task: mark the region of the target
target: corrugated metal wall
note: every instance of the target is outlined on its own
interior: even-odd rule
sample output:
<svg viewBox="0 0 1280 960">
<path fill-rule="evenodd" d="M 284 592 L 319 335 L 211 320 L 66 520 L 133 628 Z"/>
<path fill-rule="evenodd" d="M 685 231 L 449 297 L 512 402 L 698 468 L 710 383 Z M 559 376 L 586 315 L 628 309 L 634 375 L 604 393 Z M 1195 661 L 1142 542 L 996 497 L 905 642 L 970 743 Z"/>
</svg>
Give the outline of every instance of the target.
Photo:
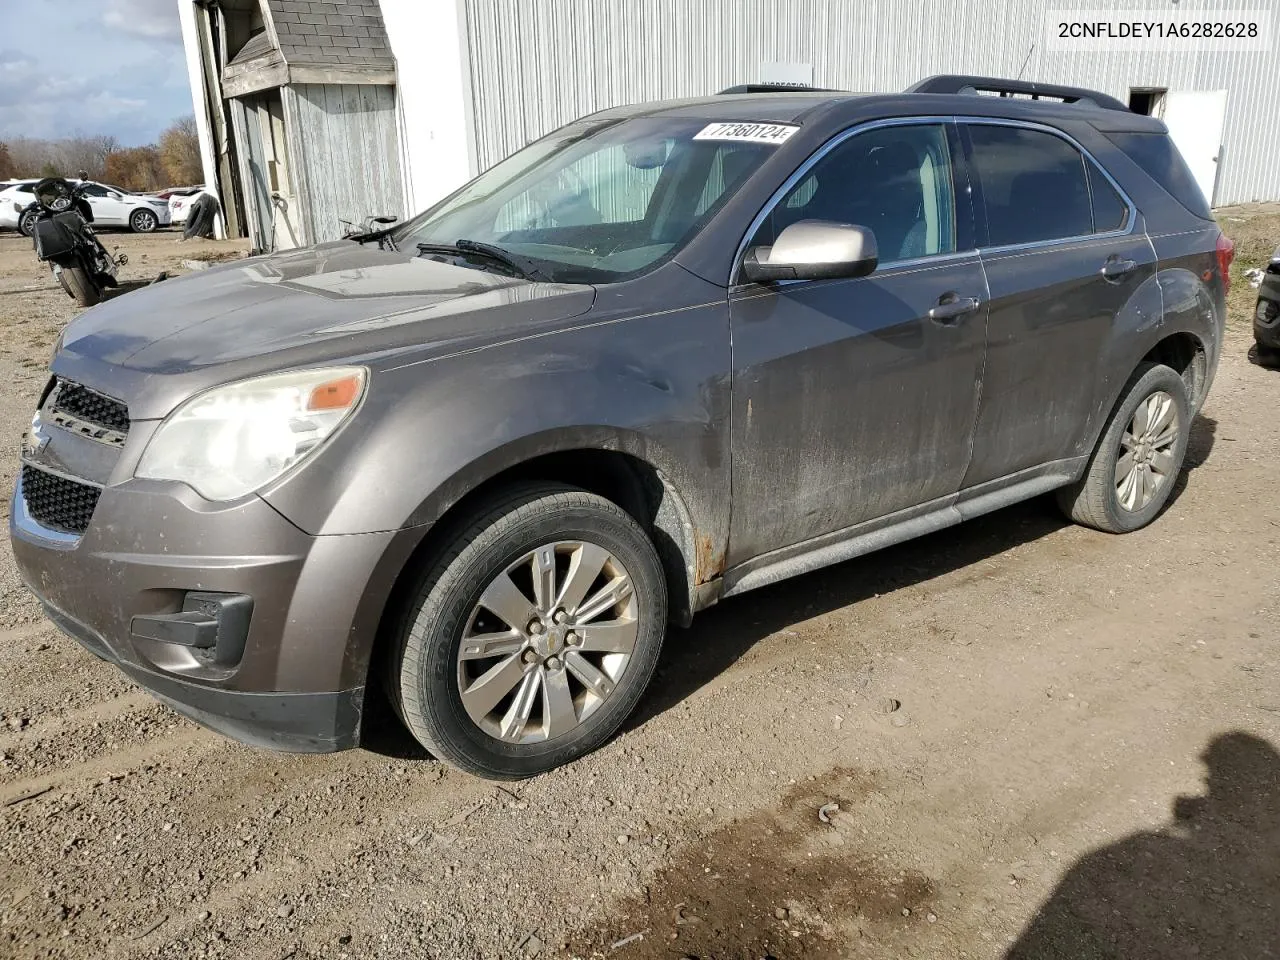
<svg viewBox="0 0 1280 960">
<path fill-rule="evenodd" d="M 1051 9 L 1176 9 L 1166 0 L 1122 0 L 1111 4 L 1082 0 L 1043 0 L 1018 4 L 991 0 L 633 0 L 465 0 L 479 168 L 484 169 L 527 142 L 585 113 L 623 103 L 713 93 L 729 85 L 759 80 L 762 62 L 810 63 L 815 85 L 866 91 L 897 91 L 932 73 L 965 73 L 1025 78 L 1099 88 L 1126 101 L 1130 86 L 1229 90 L 1223 159 L 1215 198 L 1221 203 L 1280 198 L 1280 164 L 1277 159 L 1280 100 L 1275 91 L 1280 51 L 1264 53 L 1062 53 L 1045 51 L 1044 13 Z M 1197 10 L 1274 9 L 1277 0 L 1198 0 Z"/>
<path fill-rule="evenodd" d="M 286 106 L 293 114 L 290 143 L 298 196 L 305 205 L 303 216 L 309 243 L 340 239 L 344 231 L 343 220 L 359 225 L 366 216 L 386 214 L 403 217 L 404 207 L 394 86 L 297 84 L 286 88 Z"/>
</svg>

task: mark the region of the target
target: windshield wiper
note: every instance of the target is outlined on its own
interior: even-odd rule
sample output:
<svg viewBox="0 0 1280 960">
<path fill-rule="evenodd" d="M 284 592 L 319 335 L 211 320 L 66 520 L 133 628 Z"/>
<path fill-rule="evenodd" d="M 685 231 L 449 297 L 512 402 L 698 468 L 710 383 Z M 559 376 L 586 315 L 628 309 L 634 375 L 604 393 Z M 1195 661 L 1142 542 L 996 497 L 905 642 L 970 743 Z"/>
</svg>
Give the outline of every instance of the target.
<svg viewBox="0 0 1280 960">
<path fill-rule="evenodd" d="M 433 254 L 453 255 L 464 254 L 477 255 L 503 265 L 523 279 L 546 282 L 549 278 L 531 260 L 490 244 L 468 239 L 461 239 L 452 244 L 418 243 L 417 248 L 420 254 Z"/>
</svg>

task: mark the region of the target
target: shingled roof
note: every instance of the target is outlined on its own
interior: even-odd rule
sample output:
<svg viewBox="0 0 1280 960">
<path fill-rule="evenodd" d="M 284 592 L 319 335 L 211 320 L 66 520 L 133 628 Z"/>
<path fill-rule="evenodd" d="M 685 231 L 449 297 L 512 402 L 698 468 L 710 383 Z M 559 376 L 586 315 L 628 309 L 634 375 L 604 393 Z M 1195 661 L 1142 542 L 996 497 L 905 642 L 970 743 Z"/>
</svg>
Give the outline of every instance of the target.
<svg viewBox="0 0 1280 960">
<path fill-rule="evenodd" d="M 266 0 L 283 56 L 290 63 L 352 65 L 369 64 L 394 70 L 394 62 L 378 0 Z"/>
<path fill-rule="evenodd" d="M 265 13 L 270 19 L 270 28 L 251 38 L 223 69 L 223 94 L 231 98 L 292 83 L 389 84 L 396 82 L 396 67 L 377 0 L 265 0 Z"/>
</svg>

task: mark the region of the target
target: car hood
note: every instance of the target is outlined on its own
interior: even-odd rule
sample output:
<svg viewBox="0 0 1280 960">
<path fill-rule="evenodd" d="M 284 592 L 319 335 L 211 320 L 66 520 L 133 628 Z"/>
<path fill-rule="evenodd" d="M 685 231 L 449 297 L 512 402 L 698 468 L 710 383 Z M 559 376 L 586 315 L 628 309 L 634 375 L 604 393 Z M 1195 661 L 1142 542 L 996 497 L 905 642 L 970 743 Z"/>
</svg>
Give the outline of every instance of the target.
<svg viewBox="0 0 1280 960">
<path fill-rule="evenodd" d="M 477 269 L 413 257 L 347 241 L 225 264 L 156 284 L 99 305 L 67 325 L 53 371 L 128 401 L 134 419 L 161 416 L 196 389 L 266 372 L 312 364 L 370 361 L 405 354 L 417 360 L 504 341 L 544 330 L 591 309 L 595 291 L 591 286 L 532 282 Z"/>
</svg>

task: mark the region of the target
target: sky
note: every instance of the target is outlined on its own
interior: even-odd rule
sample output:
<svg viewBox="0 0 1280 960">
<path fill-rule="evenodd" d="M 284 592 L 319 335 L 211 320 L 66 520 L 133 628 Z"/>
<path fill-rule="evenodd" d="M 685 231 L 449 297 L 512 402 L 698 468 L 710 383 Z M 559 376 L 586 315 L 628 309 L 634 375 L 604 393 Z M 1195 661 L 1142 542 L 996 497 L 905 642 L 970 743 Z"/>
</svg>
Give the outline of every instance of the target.
<svg viewBox="0 0 1280 960">
<path fill-rule="evenodd" d="M 0 0 L 0 140 L 16 137 L 59 138 L 78 133 L 115 135 L 124 146 L 150 143 L 176 119 L 193 112 L 175 0 Z"/>
</svg>

